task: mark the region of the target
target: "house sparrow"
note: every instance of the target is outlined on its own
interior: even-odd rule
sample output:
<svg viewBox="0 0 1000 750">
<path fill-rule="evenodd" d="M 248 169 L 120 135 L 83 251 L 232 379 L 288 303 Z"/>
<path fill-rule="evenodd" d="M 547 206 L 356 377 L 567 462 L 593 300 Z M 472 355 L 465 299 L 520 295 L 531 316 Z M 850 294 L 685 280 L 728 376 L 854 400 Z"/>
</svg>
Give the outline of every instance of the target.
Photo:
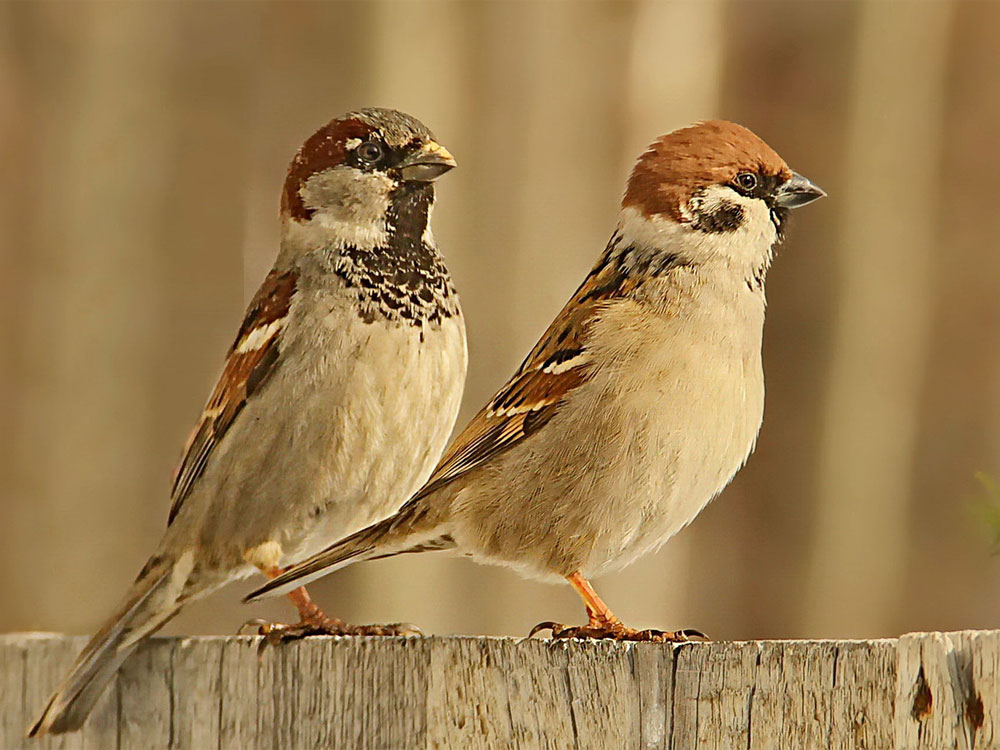
<svg viewBox="0 0 1000 750">
<path fill-rule="evenodd" d="M 142 639 L 152 634 L 188 603 L 256 570 L 275 577 L 289 561 L 304 559 L 338 538 L 389 514 L 425 482 L 446 443 L 458 412 L 467 363 L 464 323 L 456 292 L 429 228 L 435 179 L 456 164 L 423 124 L 406 114 L 386 109 L 364 109 L 331 121 L 307 140 L 290 165 L 281 199 L 281 243 L 276 263 L 251 302 L 219 380 L 189 440 L 174 480 L 168 527 L 156 553 L 148 560 L 118 611 L 91 640 L 29 734 L 61 733 L 80 727 L 115 671 Z M 301 629 L 350 634 L 394 633 L 392 626 L 352 628 L 325 616 L 301 587 L 289 593 L 301 616 Z"/>
<path fill-rule="evenodd" d="M 542 622 L 556 637 L 602 637 L 643 640 L 681 640 L 688 632 L 639 631 L 625 626 L 598 596 L 587 579 L 620 568 L 654 550 L 689 523 L 730 481 L 752 452 L 762 419 L 764 392 L 761 358 L 765 277 L 789 210 L 824 196 L 824 192 L 796 173 L 759 137 L 733 122 L 711 121 L 676 131 L 657 139 L 639 159 L 629 179 L 617 228 L 599 261 L 511 379 L 457 437 L 425 485 L 396 514 L 333 545 L 254 591 L 247 599 L 283 592 L 354 562 L 421 550 L 450 550 L 482 562 L 508 566 L 535 578 L 569 581 L 584 600 L 590 620 L 583 628 Z"/>
</svg>

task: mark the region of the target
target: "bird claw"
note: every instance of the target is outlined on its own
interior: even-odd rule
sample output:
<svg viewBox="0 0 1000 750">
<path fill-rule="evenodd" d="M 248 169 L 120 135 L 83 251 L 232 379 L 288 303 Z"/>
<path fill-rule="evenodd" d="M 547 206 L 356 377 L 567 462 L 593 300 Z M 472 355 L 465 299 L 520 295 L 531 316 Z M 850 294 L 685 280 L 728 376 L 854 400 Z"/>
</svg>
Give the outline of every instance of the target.
<svg viewBox="0 0 1000 750">
<path fill-rule="evenodd" d="M 345 626 L 345 631 L 342 635 L 355 636 L 398 637 L 422 637 L 423 634 L 419 627 L 412 623 L 394 623 L 390 624 L 374 624 L 355 626 Z"/>
<path fill-rule="evenodd" d="M 654 629 L 638 630 L 626 626 L 618 622 L 601 623 L 593 622 L 583 626 L 568 626 L 552 621 L 538 623 L 529 633 L 529 638 L 544 630 L 550 630 L 554 639 L 609 639 L 625 641 L 669 643 L 683 643 L 697 641 L 709 641 L 708 637 L 696 629 L 684 629 L 677 631 L 666 631 Z"/>
<path fill-rule="evenodd" d="M 277 646 L 288 642 L 319 635 L 344 637 L 357 636 L 367 636 L 388 637 L 397 636 L 408 637 L 423 636 L 422 631 L 413 623 L 396 623 L 383 625 L 377 624 L 352 626 L 331 618 L 325 618 L 321 620 L 308 620 L 293 624 L 274 623 L 263 619 L 251 619 L 243 624 L 238 631 L 240 635 L 249 629 L 256 628 L 257 635 L 263 636 L 257 650 L 260 656 L 269 646 Z"/>
<path fill-rule="evenodd" d="M 709 642 L 711 639 L 705 633 L 693 628 L 686 628 L 675 632 L 675 634 L 682 638 L 684 641 L 697 642 Z"/>
<path fill-rule="evenodd" d="M 260 618 L 254 618 L 244 622 L 238 629 L 236 635 L 242 635 L 253 634 L 248 632 L 256 630 L 257 634 L 261 634 L 261 629 L 271 625 L 270 621 Z"/>
<path fill-rule="evenodd" d="M 530 631 L 527 638 L 531 638 L 540 632 L 547 630 L 551 630 L 553 637 L 557 637 L 556 633 L 564 631 L 567 627 L 560 623 L 553 621 L 544 621 L 535 625 Z"/>
</svg>

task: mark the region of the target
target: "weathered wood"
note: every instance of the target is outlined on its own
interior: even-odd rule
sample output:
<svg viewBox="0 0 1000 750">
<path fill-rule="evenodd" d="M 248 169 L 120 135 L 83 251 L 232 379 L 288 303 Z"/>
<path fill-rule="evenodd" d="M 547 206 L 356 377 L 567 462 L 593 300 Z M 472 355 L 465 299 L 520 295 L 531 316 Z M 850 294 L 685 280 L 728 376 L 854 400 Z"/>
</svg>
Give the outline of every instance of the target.
<svg viewBox="0 0 1000 750">
<path fill-rule="evenodd" d="M 898 640 L 711 643 L 678 646 L 455 637 L 412 639 L 312 639 L 266 650 L 258 658 L 256 637 L 155 638 L 138 648 L 81 733 L 36 741 L 24 740 L 23 732 L 83 643 L 84 638 L 37 634 L 0 635 L 0 749 L 57 748 L 222 748 L 259 749 L 333 748 L 391 750 L 406 748 L 641 748 L 650 750 L 843 748 L 853 750 L 1000 747 L 1000 630 L 905 635 Z"/>
</svg>

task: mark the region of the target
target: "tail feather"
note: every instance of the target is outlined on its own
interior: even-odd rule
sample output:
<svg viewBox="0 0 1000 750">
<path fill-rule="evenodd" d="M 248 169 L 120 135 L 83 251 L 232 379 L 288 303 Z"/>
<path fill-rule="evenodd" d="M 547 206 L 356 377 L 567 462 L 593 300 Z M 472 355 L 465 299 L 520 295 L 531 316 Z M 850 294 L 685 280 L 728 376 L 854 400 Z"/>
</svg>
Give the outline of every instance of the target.
<svg viewBox="0 0 1000 750">
<path fill-rule="evenodd" d="M 126 600 L 116 613 L 91 639 L 76 660 L 70 672 L 54 693 L 40 717 L 27 732 L 29 737 L 73 731 L 81 727 L 120 666 L 136 647 L 140 641 L 160 628 L 180 610 L 179 596 L 191 567 L 182 562 L 168 567 L 155 567 L 144 575 L 135 583 Z"/>
<path fill-rule="evenodd" d="M 383 558 L 411 552 L 446 549 L 456 546 L 451 536 L 436 529 L 428 517 L 428 509 L 418 501 L 411 501 L 402 507 L 395 515 L 367 527 L 337 542 L 267 582 L 244 597 L 243 602 L 251 602 L 288 593 L 317 579 L 354 563 Z"/>
</svg>

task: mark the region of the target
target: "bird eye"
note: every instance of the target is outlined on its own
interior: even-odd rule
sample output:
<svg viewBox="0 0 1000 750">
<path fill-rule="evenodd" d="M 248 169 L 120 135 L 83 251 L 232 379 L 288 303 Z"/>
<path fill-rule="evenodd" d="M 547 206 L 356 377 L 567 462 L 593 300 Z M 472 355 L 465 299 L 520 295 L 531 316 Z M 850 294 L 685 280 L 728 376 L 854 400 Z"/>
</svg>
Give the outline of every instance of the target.
<svg viewBox="0 0 1000 750">
<path fill-rule="evenodd" d="M 362 160 L 369 163 L 376 163 L 382 159 L 384 155 L 384 150 L 380 143 L 372 141 L 368 141 L 357 146 L 357 153 Z"/>
<path fill-rule="evenodd" d="M 749 172 L 745 172 L 737 175 L 736 180 L 736 185 L 744 192 L 748 193 L 752 191 L 757 187 L 758 181 L 756 174 Z"/>
</svg>

